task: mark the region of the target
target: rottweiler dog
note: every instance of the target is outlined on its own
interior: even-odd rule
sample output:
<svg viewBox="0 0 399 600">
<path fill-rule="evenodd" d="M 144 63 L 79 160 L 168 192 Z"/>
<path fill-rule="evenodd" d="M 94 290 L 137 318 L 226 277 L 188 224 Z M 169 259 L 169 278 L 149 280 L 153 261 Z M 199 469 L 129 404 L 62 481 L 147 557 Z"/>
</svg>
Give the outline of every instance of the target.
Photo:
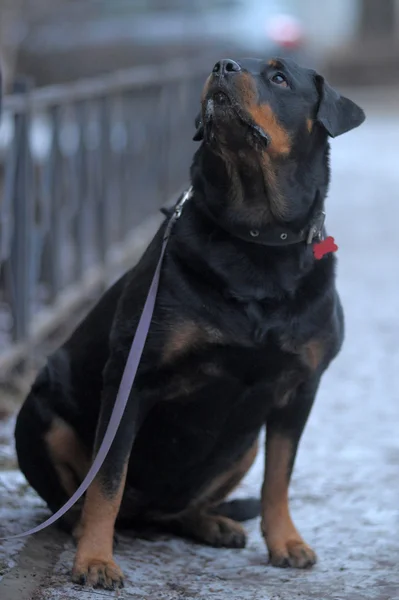
<svg viewBox="0 0 399 600">
<path fill-rule="evenodd" d="M 316 260 L 313 245 L 325 235 L 323 220 L 325 200 L 329 183 L 329 140 L 360 125 L 365 117 L 361 108 L 335 91 L 319 74 L 290 60 L 227 59 L 217 62 L 204 85 L 194 139 L 200 142 L 191 167 L 192 193 L 172 231 L 165 256 L 154 315 L 139 369 L 116 439 L 79 512 L 71 511 L 63 525 L 73 529 L 78 546 L 72 576 L 75 582 L 111 588 L 123 585 L 123 575 L 113 558 L 114 524 L 159 523 L 182 535 L 216 547 L 243 548 L 247 537 L 240 521 L 261 512 L 261 527 L 272 566 L 305 568 L 314 564 L 317 557 L 298 532 L 289 514 L 288 487 L 298 445 L 323 373 L 342 346 L 344 327 L 343 312 L 335 286 L 335 256 L 330 253 Z M 50 358 L 38 376 L 18 416 L 15 435 L 20 467 L 30 484 L 55 512 L 81 483 L 103 437 L 112 410 L 132 340 L 157 263 L 168 218 L 166 218 L 137 265 L 108 290 L 67 341 Z M 223 501 L 247 473 L 257 454 L 259 432 L 266 426 L 265 468 L 260 503 L 223 505 Z"/>
</svg>

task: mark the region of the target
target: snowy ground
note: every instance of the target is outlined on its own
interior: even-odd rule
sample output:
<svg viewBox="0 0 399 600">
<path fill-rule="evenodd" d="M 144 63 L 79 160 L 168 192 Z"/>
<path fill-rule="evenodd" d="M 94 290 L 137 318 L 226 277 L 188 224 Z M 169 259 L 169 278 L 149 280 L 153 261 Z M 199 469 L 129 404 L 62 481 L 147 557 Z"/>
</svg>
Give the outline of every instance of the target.
<svg viewBox="0 0 399 600">
<path fill-rule="evenodd" d="M 343 351 L 325 377 L 301 445 L 291 490 L 292 511 L 299 530 L 318 553 L 319 563 L 310 571 L 279 570 L 268 566 L 257 519 L 248 523 L 249 541 L 246 550 L 216 550 L 159 535 L 140 539 L 122 534 L 115 554 L 126 575 L 126 587 L 118 598 L 173 600 L 309 600 L 399 600 L 399 348 L 399 279 L 397 263 L 399 256 L 399 149 L 399 109 L 391 99 L 399 97 L 398 90 L 391 90 L 384 103 L 379 98 L 362 98 L 370 116 L 363 127 L 333 142 L 333 183 L 327 207 L 327 228 L 339 246 L 338 285 L 346 311 L 347 336 Z M 83 589 L 70 583 L 69 576 L 73 555 L 72 542 L 57 532 L 49 531 L 32 537 L 26 542 L 7 542 L 0 545 L 0 598 L 7 600 L 95 600 L 102 597 L 115 597 L 116 593 Z M 20 531 L 42 520 L 47 514 L 40 501 L 26 486 L 22 477 L 14 470 L 9 442 L 12 425 L 11 420 L 0 428 L 0 459 L 7 470 L 0 473 L 0 536 Z M 262 478 L 263 459 L 261 453 L 237 494 L 242 496 L 258 494 Z"/>
</svg>

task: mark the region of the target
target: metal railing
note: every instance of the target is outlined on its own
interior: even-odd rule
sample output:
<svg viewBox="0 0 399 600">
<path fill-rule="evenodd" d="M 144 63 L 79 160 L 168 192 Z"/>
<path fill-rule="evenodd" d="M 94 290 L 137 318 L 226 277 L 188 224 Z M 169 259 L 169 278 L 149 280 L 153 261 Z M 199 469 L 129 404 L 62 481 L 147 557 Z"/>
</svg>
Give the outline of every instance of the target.
<svg viewBox="0 0 399 600">
<path fill-rule="evenodd" d="M 0 374 L 27 355 L 89 295 L 105 287 L 132 258 L 142 242 L 146 243 L 158 209 L 180 191 L 188 180 L 189 166 L 195 146 L 191 140 L 200 92 L 207 71 L 203 58 L 191 62 L 177 61 L 170 64 L 118 72 L 99 78 L 34 90 L 26 89 L 4 99 L 0 141 L 1 162 L 0 183 Z"/>
</svg>

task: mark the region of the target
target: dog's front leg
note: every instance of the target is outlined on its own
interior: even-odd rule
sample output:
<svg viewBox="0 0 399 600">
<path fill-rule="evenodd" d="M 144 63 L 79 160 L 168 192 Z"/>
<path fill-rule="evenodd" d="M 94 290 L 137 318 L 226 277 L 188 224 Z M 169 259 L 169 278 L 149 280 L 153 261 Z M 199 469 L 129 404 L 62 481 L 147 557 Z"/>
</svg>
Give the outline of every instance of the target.
<svg viewBox="0 0 399 600">
<path fill-rule="evenodd" d="M 78 546 L 73 569 L 72 576 L 73 582 L 112 589 L 123 586 L 123 573 L 113 559 L 113 542 L 115 521 L 119 511 L 124 489 L 129 458 L 135 436 L 149 408 L 133 388 L 115 439 L 105 460 L 97 476 L 87 491 L 80 523 L 75 534 L 78 539 Z M 120 366 L 124 362 L 122 358 L 111 357 L 106 366 L 104 373 L 104 385 L 101 403 L 101 409 L 97 428 L 94 452 L 96 454 L 104 436 L 115 401 L 121 377 Z"/>
<path fill-rule="evenodd" d="M 288 497 L 289 484 L 299 441 L 310 412 L 318 386 L 318 382 L 314 381 L 299 386 L 295 394 L 286 407 L 274 410 L 267 419 L 266 459 L 264 482 L 262 488 L 262 518 L 261 527 L 269 552 L 269 558 L 272 565 L 279 567 L 287 567 L 306 568 L 313 565 L 316 561 L 316 556 L 312 549 L 306 544 L 298 532 L 290 516 Z"/>
</svg>

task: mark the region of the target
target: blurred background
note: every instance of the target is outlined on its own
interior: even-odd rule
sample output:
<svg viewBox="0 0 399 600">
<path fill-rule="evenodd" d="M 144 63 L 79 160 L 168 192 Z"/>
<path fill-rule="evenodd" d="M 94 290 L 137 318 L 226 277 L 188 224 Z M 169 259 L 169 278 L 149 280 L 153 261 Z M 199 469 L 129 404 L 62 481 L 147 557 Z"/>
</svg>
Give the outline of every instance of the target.
<svg viewBox="0 0 399 600">
<path fill-rule="evenodd" d="M 386 104 L 394 104 L 399 78 L 399 0 L 177 0 L 0 0 L 0 58 L 2 67 L 4 99 L 0 128 L 0 379 L 7 382 L 16 369 L 38 363 L 54 343 L 60 340 L 103 289 L 137 258 L 159 221 L 159 207 L 173 200 L 187 183 L 189 165 L 195 145 L 191 140 L 201 86 L 212 65 L 222 56 L 291 56 L 309 66 L 319 68 L 335 85 L 352 88 L 383 111 Z"/>
</svg>

